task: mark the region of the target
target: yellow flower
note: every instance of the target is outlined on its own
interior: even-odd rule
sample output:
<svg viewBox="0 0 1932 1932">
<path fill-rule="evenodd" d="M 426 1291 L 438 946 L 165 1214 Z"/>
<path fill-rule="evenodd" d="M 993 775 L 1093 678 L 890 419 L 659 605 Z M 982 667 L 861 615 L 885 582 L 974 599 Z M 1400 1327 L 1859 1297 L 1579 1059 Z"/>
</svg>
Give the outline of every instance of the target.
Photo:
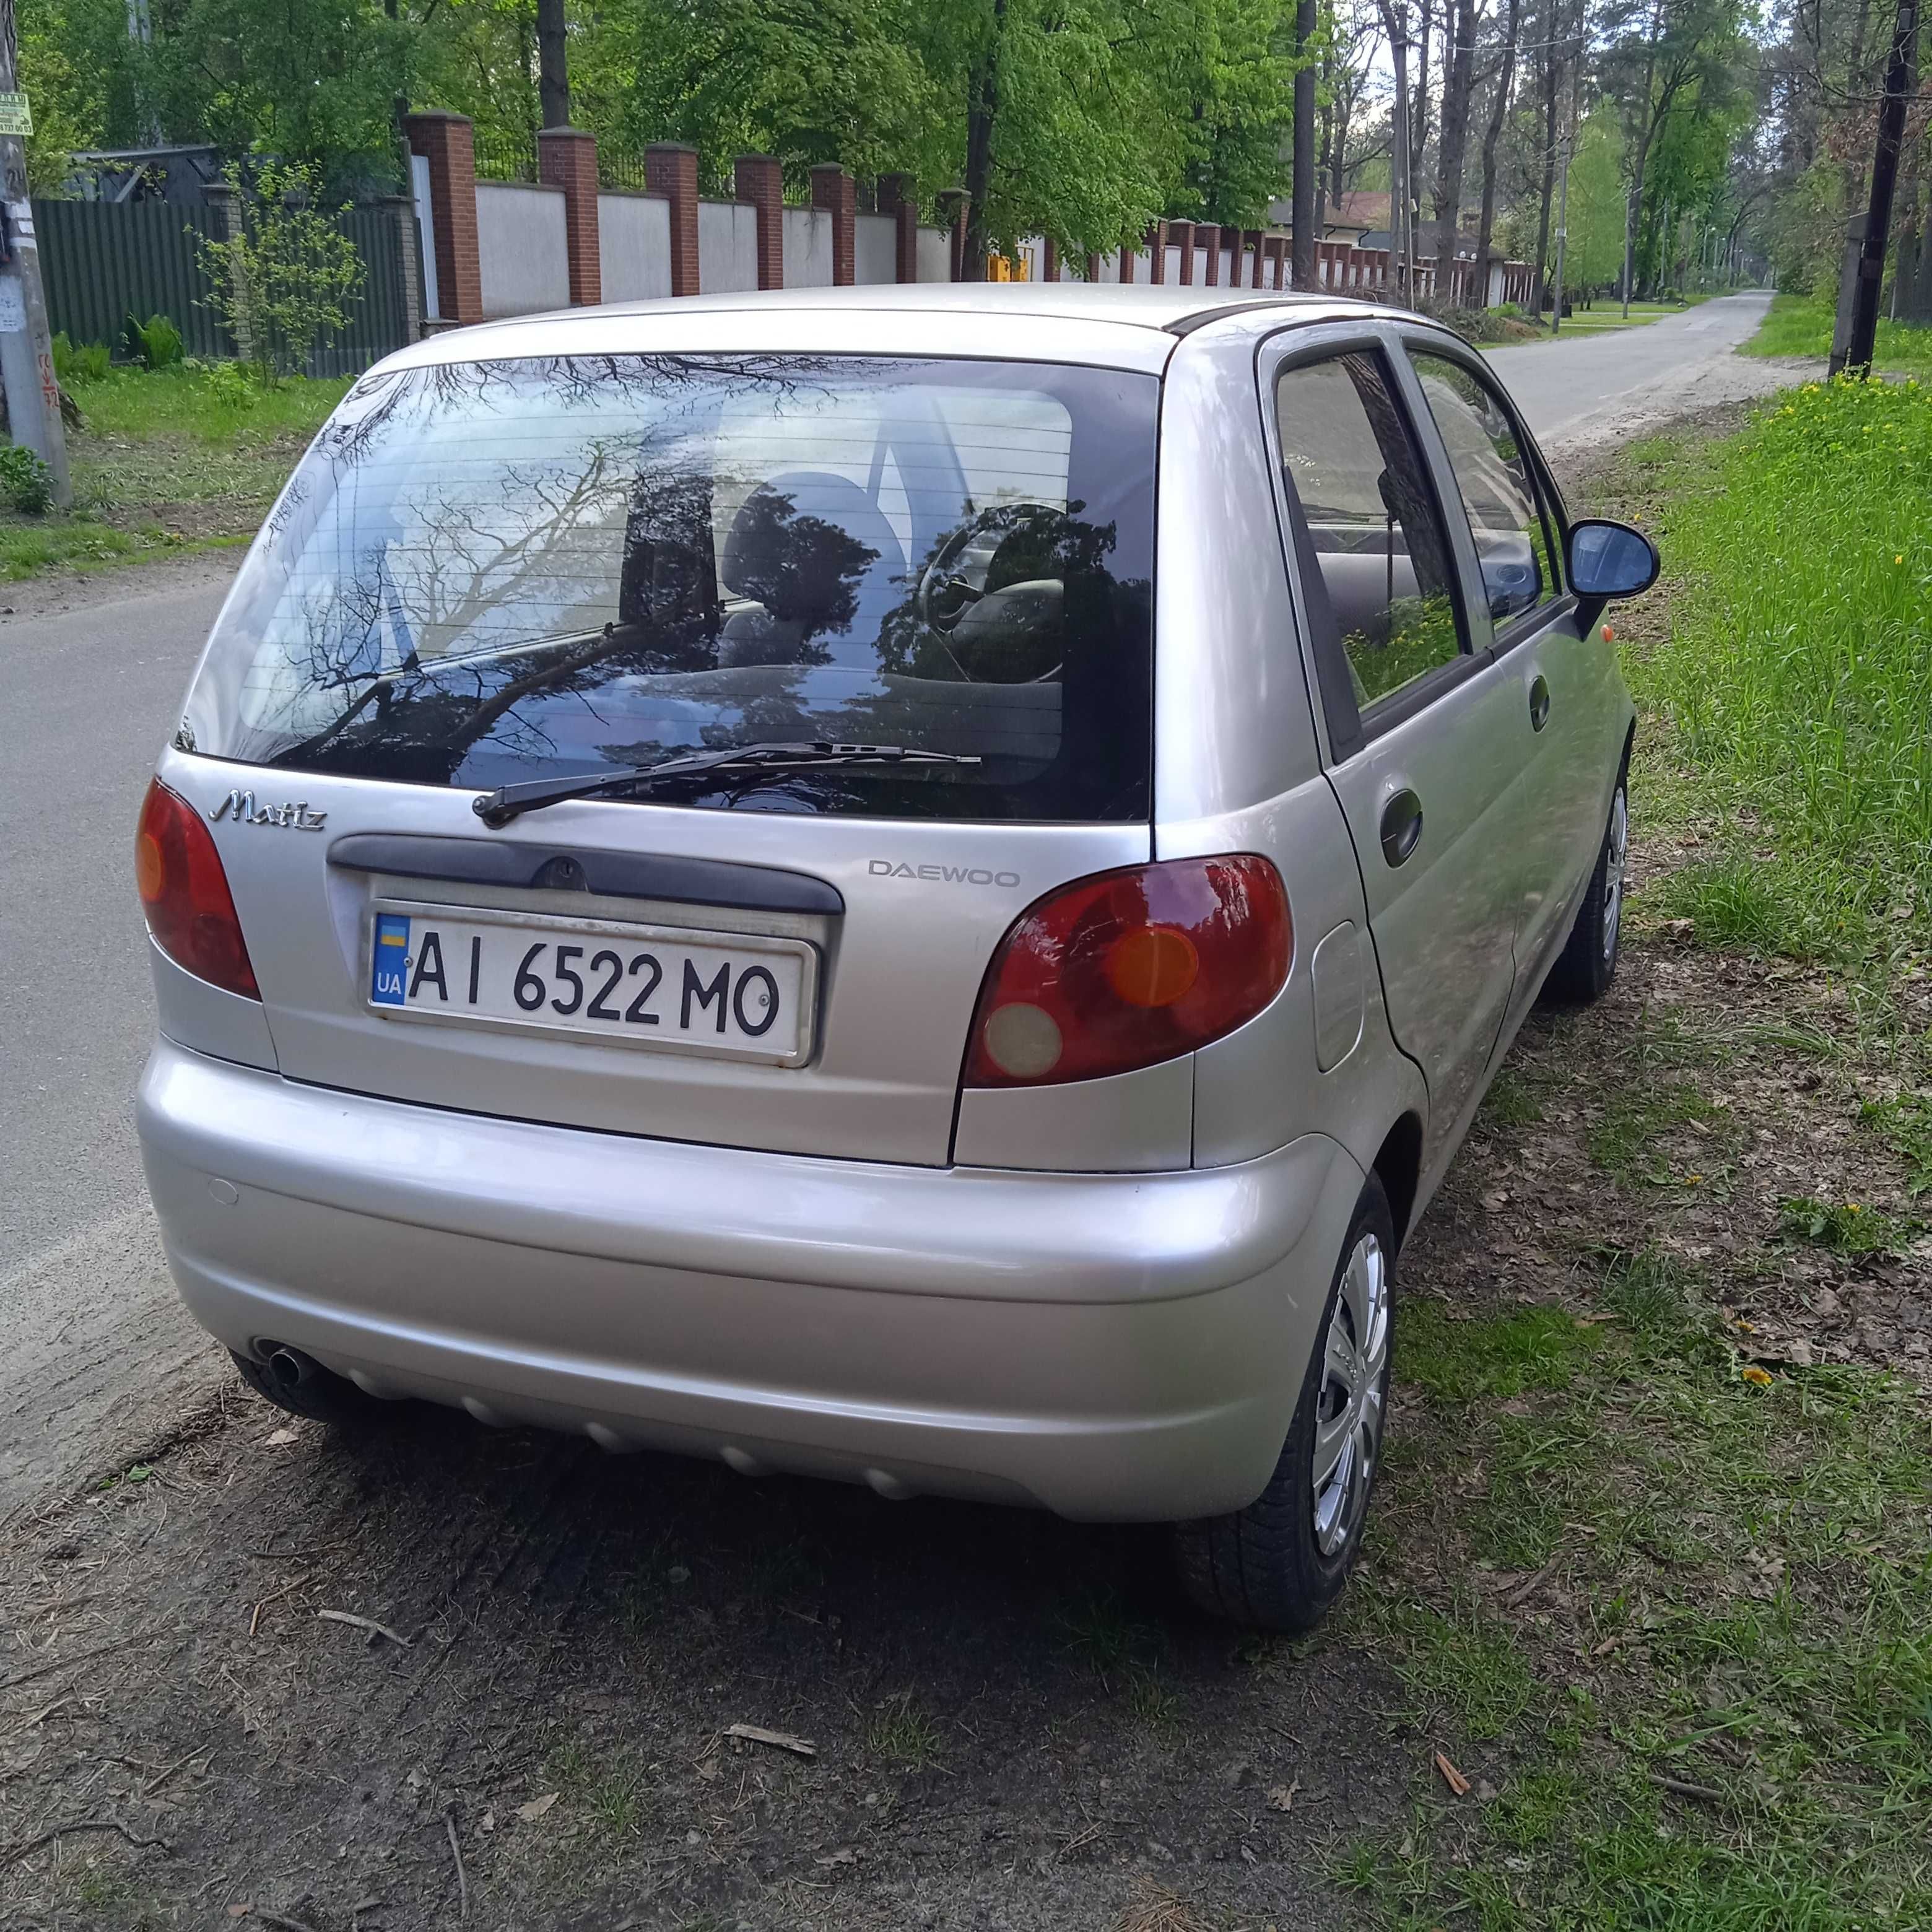
<svg viewBox="0 0 1932 1932">
<path fill-rule="evenodd" d="M 1771 1374 L 1761 1367 L 1754 1364 L 1744 1367 L 1741 1372 L 1742 1379 L 1754 1385 L 1762 1387 L 1772 1385 L 1774 1379 Z"/>
<path fill-rule="evenodd" d="M 1894 566 L 1902 565 L 1904 560 L 1901 554 L 1894 556 Z"/>
</svg>

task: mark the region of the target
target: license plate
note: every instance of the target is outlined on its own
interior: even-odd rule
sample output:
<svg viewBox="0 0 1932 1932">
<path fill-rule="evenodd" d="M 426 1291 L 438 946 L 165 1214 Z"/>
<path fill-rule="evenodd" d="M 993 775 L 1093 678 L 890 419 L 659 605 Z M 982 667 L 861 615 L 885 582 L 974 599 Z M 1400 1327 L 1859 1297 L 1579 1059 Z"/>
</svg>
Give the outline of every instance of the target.
<svg viewBox="0 0 1932 1932">
<path fill-rule="evenodd" d="M 766 937 L 384 901 L 373 908 L 364 982 L 368 1005 L 383 1017 L 508 1029 L 790 1066 L 801 1064 L 810 1052 L 818 954 L 805 942 Z"/>
</svg>

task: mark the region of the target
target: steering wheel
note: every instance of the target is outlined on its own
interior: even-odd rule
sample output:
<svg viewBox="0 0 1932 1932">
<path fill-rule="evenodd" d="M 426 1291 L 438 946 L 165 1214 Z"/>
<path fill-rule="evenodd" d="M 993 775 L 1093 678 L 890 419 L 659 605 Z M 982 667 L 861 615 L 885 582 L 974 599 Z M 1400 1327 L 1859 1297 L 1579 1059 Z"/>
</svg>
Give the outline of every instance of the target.
<svg viewBox="0 0 1932 1932">
<path fill-rule="evenodd" d="M 975 514 L 946 538 L 922 572 L 914 596 L 914 613 L 921 622 L 943 636 L 951 633 L 971 606 L 987 594 L 987 578 L 1004 543 L 1035 517 L 1051 518 L 1056 526 L 1064 520 L 1065 512 L 1047 503 L 1024 500 L 992 505 Z"/>
</svg>

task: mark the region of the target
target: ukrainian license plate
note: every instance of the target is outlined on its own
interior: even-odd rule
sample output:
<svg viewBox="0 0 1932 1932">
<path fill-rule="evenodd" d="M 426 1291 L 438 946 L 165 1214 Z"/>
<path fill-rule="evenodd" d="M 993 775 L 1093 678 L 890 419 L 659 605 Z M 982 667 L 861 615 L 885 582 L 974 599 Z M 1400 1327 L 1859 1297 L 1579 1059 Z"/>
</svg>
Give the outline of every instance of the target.
<svg viewBox="0 0 1932 1932">
<path fill-rule="evenodd" d="M 818 955 L 802 940 L 388 902 L 373 909 L 364 984 L 368 1005 L 383 1017 L 510 1029 L 788 1065 L 800 1064 L 810 1052 Z"/>
</svg>

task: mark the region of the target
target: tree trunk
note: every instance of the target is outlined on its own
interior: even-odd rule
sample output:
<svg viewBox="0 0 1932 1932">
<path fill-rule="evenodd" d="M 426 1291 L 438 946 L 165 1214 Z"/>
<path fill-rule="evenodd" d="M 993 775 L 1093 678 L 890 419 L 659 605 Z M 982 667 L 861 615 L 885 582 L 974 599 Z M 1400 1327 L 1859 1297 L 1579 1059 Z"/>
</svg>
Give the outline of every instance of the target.
<svg viewBox="0 0 1932 1932">
<path fill-rule="evenodd" d="M 1454 284 L 1465 164 L 1476 25 L 1474 0 L 1454 0 L 1454 12 L 1445 15 L 1450 43 L 1443 66 L 1443 96 L 1436 200 L 1438 229 L 1436 250 L 1437 300 L 1454 303 L 1458 292 Z"/>
<path fill-rule="evenodd" d="M 994 0 L 992 37 L 969 65 L 965 187 L 968 196 L 962 278 L 969 282 L 986 280 L 988 250 L 987 215 L 994 137 L 998 110 L 998 64 L 1006 14 L 1006 0 Z"/>
<path fill-rule="evenodd" d="M 1298 0 L 1295 20 L 1297 57 L 1300 63 L 1294 80 L 1292 160 L 1292 281 L 1296 290 L 1309 290 L 1316 287 L 1316 77 L 1313 48 L 1318 27 L 1318 0 Z"/>
<path fill-rule="evenodd" d="M 1558 84 L 1558 65 L 1555 51 L 1561 16 L 1559 0 L 1550 0 L 1545 14 L 1546 44 L 1542 53 L 1540 72 L 1544 112 L 1544 146 L 1532 315 L 1540 319 L 1544 307 L 1552 196 L 1555 183 Z"/>
<path fill-rule="evenodd" d="M 1412 179 L 1425 155 L 1430 131 L 1430 57 L 1433 0 L 1420 0 L 1420 22 L 1416 46 L 1418 57 L 1416 74 L 1413 82 L 1408 154 Z"/>
<path fill-rule="evenodd" d="M 1520 26 L 1520 0 L 1508 0 L 1501 61 L 1487 121 L 1482 150 L 1483 187 L 1478 252 L 1480 305 L 1487 306 L 1497 188 L 1497 153 L 1514 86 L 1516 49 Z"/>
<path fill-rule="evenodd" d="M 536 0 L 542 126 L 546 128 L 568 127 L 570 111 L 564 0 Z"/>
</svg>

